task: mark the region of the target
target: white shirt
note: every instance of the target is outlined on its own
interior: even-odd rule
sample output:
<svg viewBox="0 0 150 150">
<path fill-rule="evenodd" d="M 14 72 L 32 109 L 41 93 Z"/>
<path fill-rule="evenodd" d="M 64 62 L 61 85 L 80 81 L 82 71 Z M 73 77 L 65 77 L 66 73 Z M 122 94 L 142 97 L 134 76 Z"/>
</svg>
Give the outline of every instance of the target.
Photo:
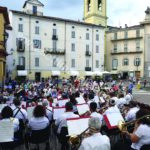
<svg viewBox="0 0 150 150">
<path fill-rule="evenodd" d="M 100 114 L 96 112 L 92 112 L 90 116 L 93 117 L 98 117 L 100 120 L 101 122 L 103 120 L 103 116 Z"/>
<path fill-rule="evenodd" d="M 15 117 L 16 119 L 17 117 L 20 121 L 21 118 L 24 122 L 27 120 L 27 114 L 26 110 L 21 108 L 18 113 L 16 112 L 19 110 L 18 109 L 16 106 L 13 110 L 13 115 L 15 115 L 17 113 L 17 114 Z"/>
<path fill-rule="evenodd" d="M 130 101 L 133 100 L 133 96 L 129 93 L 125 96 L 126 104 L 129 104 Z"/>
<path fill-rule="evenodd" d="M 11 118 L 11 119 L 13 122 L 14 132 L 17 132 L 19 129 L 19 120 L 16 118 Z M 3 119 L 0 121 L 3 121 L 10 122 L 10 118 L 6 118 L 8 119 Z M 8 132 L 9 132 L 9 131 L 8 130 Z"/>
<path fill-rule="evenodd" d="M 124 105 L 125 103 L 126 105 L 126 101 L 125 98 L 119 98 L 116 104 L 118 108 L 122 108 Z"/>
<path fill-rule="evenodd" d="M 29 128 L 31 128 L 33 130 L 39 130 L 44 129 L 49 125 L 49 121 L 47 117 L 46 119 L 45 115 L 44 117 L 40 117 L 38 118 L 32 117 L 29 121 L 29 125 L 28 123 Z"/>
<path fill-rule="evenodd" d="M 60 133 L 61 131 L 62 126 L 63 127 L 67 127 L 67 123 L 66 119 L 71 118 L 78 118 L 80 117 L 72 112 L 66 112 L 60 116 L 55 122 L 55 124 L 58 128 L 57 133 Z"/>
<path fill-rule="evenodd" d="M 137 128 L 137 129 L 134 134 L 138 136 L 139 137 L 139 141 L 135 143 L 132 143 L 131 147 L 137 150 L 141 150 L 140 149 L 143 145 L 150 144 L 150 126 L 149 126 L 142 124 Z"/>
<path fill-rule="evenodd" d="M 101 135 L 101 133 L 95 133 L 95 134 L 89 137 L 84 139 L 82 142 L 80 147 L 79 150 L 110 150 L 110 142 L 109 138 L 105 135 Z"/>
<path fill-rule="evenodd" d="M 126 121 L 131 121 L 136 119 L 136 112 L 140 109 L 137 107 L 133 107 L 135 108 L 130 108 L 125 117 Z"/>
<path fill-rule="evenodd" d="M 111 106 L 113 107 L 109 107 L 104 113 L 105 115 L 113 113 L 120 113 L 120 111 L 117 106 Z"/>
</svg>

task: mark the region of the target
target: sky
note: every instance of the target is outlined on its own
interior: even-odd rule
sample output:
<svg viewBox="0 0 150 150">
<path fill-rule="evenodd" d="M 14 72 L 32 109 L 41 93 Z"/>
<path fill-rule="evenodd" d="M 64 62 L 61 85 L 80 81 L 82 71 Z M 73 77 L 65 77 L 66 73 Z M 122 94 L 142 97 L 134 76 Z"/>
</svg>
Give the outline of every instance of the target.
<svg viewBox="0 0 150 150">
<path fill-rule="evenodd" d="M 124 27 L 125 23 L 126 24 L 129 26 L 135 25 L 139 24 L 139 22 L 143 21 L 145 17 L 145 11 L 148 5 L 150 8 L 150 0 L 107 0 L 107 9 L 108 25 L 116 26 L 120 26 Z M 76 20 L 80 20 L 81 21 L 83 17 L 83 7 L 84 9 L 83 2 L 85 0 L 40 0 L 45 6 L 44 11 L 44 15 L 49 16 L 64 18 Z M 22 7 L 25 1 L 26 0 L 0 0 L 0 6 L 4 6 L 9 8 L 7 9 L 18 10 L 22 10 Z"/>
</svg>

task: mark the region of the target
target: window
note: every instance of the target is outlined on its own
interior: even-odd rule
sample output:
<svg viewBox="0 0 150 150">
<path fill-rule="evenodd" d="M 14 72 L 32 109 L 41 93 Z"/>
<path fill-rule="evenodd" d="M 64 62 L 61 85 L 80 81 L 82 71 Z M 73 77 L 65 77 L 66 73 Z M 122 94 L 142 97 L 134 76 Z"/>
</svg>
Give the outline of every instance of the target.
<svg viewBox="0 0 150 150">
<path fill-rule="evenodd" d="M 99 60 L 96 60 L 96 66 L 94 67 L 99 68 Z"/>
<path fill-rule="evenodd" d="M 57 30 L 55 29 L 53 29 L 53 35 L 57 35 Z"/>
<path fill-rule="evenodd" d="M 89 59 L 86 59 L 86 67 L 89 67 Z"/>
<path fill-rule="evenodd" d="M 39 58 L 37 56 L 35 59 L 35 67 L 39 67 Z"/>
<path fill-rule="evenodd" d="M 99 53 L 99 46 L 97 44 L 96 49 L 96 53 Z"/>
<path fill-rule="evenodd" d="M 57 67 L 57 61 L 55 57 L 53 60 L 53 67 Z"/>
<path fill-rule="evenodd" d="M 41 49 L 41 40 L 33 40 L 33 47 L 39 49 Z"/>
<path fill-rule="evenodd" d="M 89 13 L 91 5 L 91 0 L 88 0 L 87 10 Z"/>
<path fill-rule="evenodd" d="M 117 59 L 113 59 L 112 62 L 112 69 L 115 70 L 117 69 L 118 65 L 118 60 Z"/>
<path fill-rule="evenodd" d="M 33 6 L 33 14 L 35 14 L 36 16 L 37 12 L 37 6 Z"/>
<path fill-rule="evenodd" d="M 23 24 L 19 24 L 18 27 L 18 32 L 23 32 Z"/>
<path fill-rule="evenodd" d="M 115 32 L 114 35 L 114 40 L 118 39 L 117 38 L 117 32 Z"/>
<path fill-rule="evenodd" d="M 125 39 L 128 38 L 128 31 L 125 31 L 124 33 L 124 37 Z"/>
<path fill-rule="evenodd" d="M 136 43 L 136 51 L 140 51 L 140 40 L 137 40 Z"/>
<path fill-rule="evenodd" d="M 17 38 L 16 40 L 17 46 L 17 50 L 22 51 L 26 50 L 25 49 L 25 39 L 21 38 Z"/>
<path fill-rule="evenodd" d="M 89 45 L 86 45 L 86 52 L 89 52 Z"/>
<path fill-rule="evenodd" d="M 99 34 L 96 34 L 96 41 L 99 41 Z"/>
<path fill-rule="evenodd" d="M 35 34 L 39 34 L 39 26 L 35 26 Z"/>
<path fill-rule="evenodd" d="M 123 65 L 126 66 L 130 65 L 129 64 L 129 61 L 126 57 L 123 61 Z"/>
<path fill-rule="evenodd" d="M 89 33 L 86 33 L 86 40 L 89 40 Z"/>
<path fill-rule="evenodd" d="M 98 10 L 101 11 L 102 11 L 102 0 L 98 0 Z"/>
<path fill-rule="evenodd" d="M 72 49 L 71 47 L 72 51 L 75 51 L 75 45 L 76 44 L 72 43 Z"/>
<path fill-rule="evenodd" d="M 71 62 L 71 67 L 74 68 L 75 68 L 75 59 L 72 59 Z"/>
<path fill-rule="evenodd" d="M 117 43 L 115 43 L 114 46 L 114 51 L 112 52 L 117 52 Z"/>
<path fill-rule="evenodd" d="M 139 58 L 135 58 L 134 63 L 135 66 L 140 66 L 141 62 L 141 59 Z"/>
<path fill-rule="evenodd" d="M 25 57 L 22 56 L 18 58 L 19 60 L 19 64 L 17 65 L 24 66 L 25 66 Z"/>
<path fill-rule="evenodd" d="M 124 44 L 124 52 L 127 52 L 128 50 L 128 43 L 126 41 Z"/>
<path fill-rule="evenodd" d="M 72 31 L 72 38 L 75 38 L 75 31 Z"/>
<path fill-rule="evenodd" d="M 53 51 L 56 51 L 57 49 L 57 42 L 58 41 L 54 40 L 52 42 Z"/>
<path fill-rule="evenodd" d="M 138 30 L 140 29 L 136 30 L 136 37 L 140 37 L 140 30 Z"/>
</svg>

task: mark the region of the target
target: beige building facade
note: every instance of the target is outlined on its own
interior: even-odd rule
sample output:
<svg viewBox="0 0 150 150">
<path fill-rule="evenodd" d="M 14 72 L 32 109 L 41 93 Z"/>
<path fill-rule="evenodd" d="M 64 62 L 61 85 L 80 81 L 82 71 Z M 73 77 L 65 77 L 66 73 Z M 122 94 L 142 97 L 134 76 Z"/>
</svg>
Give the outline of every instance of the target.
<svg viewBox="0 0 150 150">
<path fill-rule="evenodd" d="M 107 43 L 106 46 L 107 47 L 106 52 L 106 58 L 110 58 L 106 61 L 107 70 L 111 72 L 113 74 L 120 74 L 120 76 L 124 79 L 136 77 L 137 78 L 143 77 L 144 73 L 144 29 L 142 25 L 135 26 L 129 27 L 128 28 L 126 24 L 125 28 L 109 28 L 109 31 L 106 32 L 107 41 L 105 42 Z"/>
</svg>

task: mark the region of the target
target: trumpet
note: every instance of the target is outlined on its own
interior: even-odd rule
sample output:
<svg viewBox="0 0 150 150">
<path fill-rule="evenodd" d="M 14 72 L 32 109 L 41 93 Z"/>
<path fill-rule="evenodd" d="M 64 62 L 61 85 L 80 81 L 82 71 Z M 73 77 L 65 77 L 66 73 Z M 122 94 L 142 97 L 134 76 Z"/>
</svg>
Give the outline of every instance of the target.
<svg viewBox="0 0 150 150">
<path fill-rule="evenodd" d="M 127 127 L 131 125 L 136 123 L 137 121 L 141 121 L 140 120 L 145 118 L 146 119 L 149 121 L 150 121 L 150 115 L 146 115 L 144 116 L 139 118 L 135 120 L 128 122 L 125 123 L 124 121 L 119 121 L 118 126 L 119 130 L 122 131 L 127 130 Z"/>
<path fill-rule="evenodd" d="M 81 133 L 82 134 L 71 136 L 69 137 L 69 141 L 71 145 L 77 145 L 81 143 L 82 137 L 86 132 L 87 131 L 90 129 L 88 128 Z"/>
</svg>

